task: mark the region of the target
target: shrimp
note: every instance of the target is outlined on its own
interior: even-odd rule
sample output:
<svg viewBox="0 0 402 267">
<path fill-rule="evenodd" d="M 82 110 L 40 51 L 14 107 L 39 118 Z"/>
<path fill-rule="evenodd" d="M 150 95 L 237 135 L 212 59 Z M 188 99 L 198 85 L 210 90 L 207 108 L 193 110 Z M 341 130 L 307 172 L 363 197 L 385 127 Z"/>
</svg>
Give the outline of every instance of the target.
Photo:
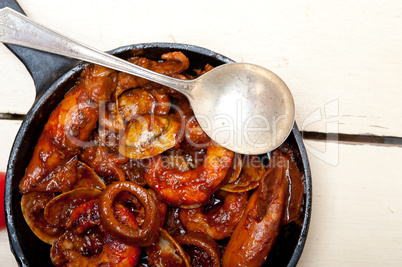
<svg viewBox="0 0 402 267">
<path fill-rule="evenodd" d="M 164 166 L 162 157 L 159 156 L 150 161 L 150 165 L 145 172 L 144 177 L 150 187 L 163 199 L 169 203 L 176 206 L 200 204 L 206 202 L 209 198 L 219 187 L 218 187 L 224 180 L 234 157 L 234 152 L 220 146 L 213 142 L 211 142 L 207 150 L 203 164 L 196 169 L 183 172 L 178 171 L 173 169 L 169 169 Z"/>
<path fill-rule="evenodd" d="M 38 184 L 35 188 L 35 192 L 65 192 L 71 189 L 76 183 L 78 179 L 78 161 L 77 156 L 74 156 L 64 164 L 57 166 L 54 171 L 53 171 Z"/>
<path fill-rule="evenodd" d="M 223 191 L 217 191 L 214 196 L 218 204 L 211 207 L 207 206 L 194 209 L 180 209 L 179 214 L 181 222 L 189 232 L 200 232 L 208 235 L 216 240 L 220 240 L 229 237 L 242 217 L 246 207 L 248 198 L 248 193 L 230 193 Z M 223 201 L 223 204 L 219 203 Z"/>
<path fill-rule="evenodd" d="M 86 232 L 90 228 L 97 226 L 101 224 L 99 212 L 99 203 L 98 199 L 94 199 L 84 203 L 75 208 L 72 212 L 66 224 L 66 229 L 74 229 L 74 232 L 78 234 L 82 234 Z"/>
<path fill-rule="evenodd" d="M 46 191 L 46 187 L 40 187 L 40 184 L 60 166 L 64 165 L 72 158 L 80 153 L 80 147 L 90 136 L 97 125 L 99 108 L 110 96 L 115 88 L 115 71 L 103 67 L 92 65 L 85 68 L 79 81 L 75 87 L 68 93 L 51 115 L 40 136 L 25 174 L 20 183 L 20 192 L 23 194 L 34 191 Z M 53 192 L 62 191 L 54 187 Z"/>
<path fill-rule="evenodd" d="M 273 154 L 271 161 L 275 162 L 275 165 L 265 173 L 257 190 L 253 193 L 248 202 L 244 215 L 235 229 L 223 254 L 222 259 L 223 266 L 228 266 L 232 267 L 237 266 L 261 266 L 266 259 L 279 233 L 284 216 L 286 207 L 285 203 L 288 196 L 288 184 L 286 175 L 286 171 L 289 161 L 287 157 L 277 150 Z"/>
</svg>

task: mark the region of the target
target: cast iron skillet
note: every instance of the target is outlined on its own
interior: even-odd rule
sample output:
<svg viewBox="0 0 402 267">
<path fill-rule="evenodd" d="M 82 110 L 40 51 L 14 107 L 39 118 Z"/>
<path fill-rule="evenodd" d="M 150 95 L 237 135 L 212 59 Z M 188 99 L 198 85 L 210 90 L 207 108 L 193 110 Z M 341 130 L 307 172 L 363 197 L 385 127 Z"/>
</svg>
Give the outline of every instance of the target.
<svg viewBox="0 0 402 267">
<path fill-rule="evenodd" d="M 47 266 L 51 265 L 49 253 L 50 246 L 44 243 L 37 238 L 26 224 L 22 214 L 20 204 L 21 196 L 19 192 L 19 182 L 23 176 L 32 155 L 34 147 L 43 128 L 51 112 L 63 98 L 66 92 L 73 86 L 76 79 L 85 65 L 84 63 L 51 54 L 12 45 L 6 45 L 25 65 L 33 78 L 36 88 L 36 101 L 24 120 L 18 133 L 11 152 L 7 170 L 5 190 L 5 205 L 6 219 L 11 249 L 17 261 L 20 266 Z M 290 224 L 283 229 L 265 265 L 274 266 L 296 266 L 302 252 L 306 240 L 311 214 L 311 197 L 312 190 L 310 170 L 306 153 L 300 133 L 295 122 L 292 132 L 286 141 L 294 151 L 299 169 L 304 172 L 305 187 L 304 210 L 301 228 L 295 224 Z M 189 59 L 192 65 L 190 68 L 202 68 L 207 62 L 214 66 L 234 61 L 223 56 L 206 49 L 190 45 L 170 43 L 150 43 L 146 44 L 138 44 L 119 48 L 109 52 L 122 58 L 127 58 L 134 55 L 139 55 L 158 60 L 163 53 L 173 51 L 183 51 Z M 23 12 L 18 3 L 12 0 L 1 0 L 0 8 L 8 6 L 18 11 Z"/>
</svg>

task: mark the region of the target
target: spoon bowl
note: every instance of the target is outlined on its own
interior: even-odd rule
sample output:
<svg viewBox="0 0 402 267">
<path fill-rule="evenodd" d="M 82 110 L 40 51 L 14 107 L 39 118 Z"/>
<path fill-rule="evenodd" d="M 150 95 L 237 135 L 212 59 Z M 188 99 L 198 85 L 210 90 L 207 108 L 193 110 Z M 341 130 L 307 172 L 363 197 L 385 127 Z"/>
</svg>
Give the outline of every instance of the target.
<svg viewBox="0 0 402 267">
<path fill-rule="evenodd" d="M 190 101 L 199 124 L 212 140 L 225 147 L 239 153 L 246 154 L 261 154 L 271 151 L 283 143 L 289 134 L 294 124 L 295 107 L 291 93 L 282 80 L 272 72 L 256 65 L 240 63 L 223 65 L 205 74 L 194 80 L 179 80 L 148 70 L 68 38 L 42 26 L 10 8 L 4 8 L 0 10 L 0 15 L 5 18 L 7 31 L 2 31 L 0 35 L 0 41 L 32 48 L 69 57 L 83 60 L 144 78 L 172 88 L 186 95 Z"/>
<path fill-rule="evenodd" d="M 198 122 L 205 132 L 216 142 L 229 149 L 242 154 L 262 154 L 273 150 L 286 140 L 294 124 L 295 109 L 292 95 L 285 83 L 271 71 L 256 65 L 244 63 L 232 63 L 219 66 L 193 81 L 197 83 L 188 95 Z"/>
</svg>

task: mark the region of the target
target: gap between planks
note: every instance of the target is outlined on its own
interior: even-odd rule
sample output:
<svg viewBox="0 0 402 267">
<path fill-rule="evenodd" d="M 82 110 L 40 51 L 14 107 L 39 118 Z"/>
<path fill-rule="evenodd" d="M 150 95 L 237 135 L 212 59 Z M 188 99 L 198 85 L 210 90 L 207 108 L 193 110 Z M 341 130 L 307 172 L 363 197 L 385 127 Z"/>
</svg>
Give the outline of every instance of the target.
<svg viewBox="0 0 402 267">
<path fill-rule="evenodd" d="M 402 137 L 386 136 L 365 135 L 361 135 L 338 133 L 328 133 L 309 131 L 301 131 L 301 136 L 302 134 L 303 139 L 310 140 L 319 141 L 336 142 L 346 144 L 352 144 L 359 145 L 363 144 L 372 145 L 376 145 L 393 146 L 402 147 Z"/>
<path fill-rule="evenodd" d="M 301 131 L 302 139 L 309 140 L 318 141 L 335 142 L 347 144 L 351 144 L 362 145 L 360 144 L 374 145 L 395 146 L 402 147 L 402 137 L 386 136 L 364 135 L 351 134 L 339 133 L 327 133 L 312 131 Z M 0 119 L 5 120 L 23 120 L 26 116 L 21 114 L 5 113 L 0 113 Z"/>
</svg>

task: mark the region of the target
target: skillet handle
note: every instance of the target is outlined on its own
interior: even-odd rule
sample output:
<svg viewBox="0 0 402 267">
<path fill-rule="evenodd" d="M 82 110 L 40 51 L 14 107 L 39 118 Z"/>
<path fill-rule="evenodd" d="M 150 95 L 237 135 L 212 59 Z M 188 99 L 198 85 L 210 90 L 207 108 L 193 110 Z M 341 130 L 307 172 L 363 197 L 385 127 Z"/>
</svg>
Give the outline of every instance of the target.
<svg viewBox="0 0 402 267">
<path fill-rule="evenodd" d="M 79 61 L 60 56 L 28 48 L 10 44 L 4 44 L 10 51 L 16 55 L 25 66 L 32 77 L 36 88 L 36 100 L 44 93 L 47 88 L 56 81 L 59 77 L 78 63 Z M 0 0 L 0 8 L 9 7 L 21 13 L 25 14 L 19 4 L 14 0 Z M 0 33 L 1 35 L 2 26 L 8 18 L 0 17 Z"/>
</svg>

